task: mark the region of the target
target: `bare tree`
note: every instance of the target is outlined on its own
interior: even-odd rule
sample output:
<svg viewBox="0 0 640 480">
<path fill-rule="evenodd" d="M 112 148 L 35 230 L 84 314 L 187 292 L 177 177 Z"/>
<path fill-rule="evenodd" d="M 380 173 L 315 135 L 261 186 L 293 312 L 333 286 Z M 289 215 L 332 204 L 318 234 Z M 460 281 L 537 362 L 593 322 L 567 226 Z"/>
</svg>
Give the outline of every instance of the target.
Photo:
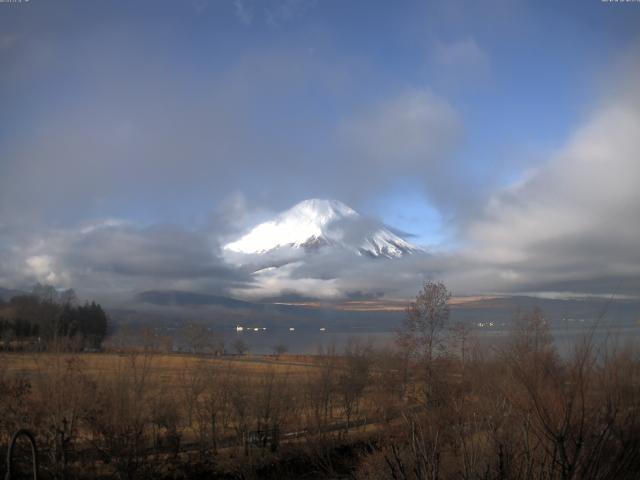
<svg viewBox="0 0 640 480">
<path fill-rule="evenodd" d="M 370 372 L 372 361 L 372 348 L 370 344 L 364 344 L 352 338 L 350 338 L 345 348 L 344 357 L 344 365 L 338 378 L 338 388 L 342 403 L 342 408 L 346 421 L 345 429 L 348 431 L 354 416 L 358 413 L 361 399 L 369 382 Z"/>
<path fill-rule="evenodd" d="M 413 415 L 406 415 L 404 419 L 405 434 L 400 437 L 393 436 L 384 438 L 382 442 L 381 455 L 382 459 L 374 470 L 364 471 L 356 478 L 363 478 L 409 480 L 436 480 L 443 477 L 441 472 L 442 462 L 442 439 L 438 428 L 428 423 L 422 422 Z"/>
<path fill-rule="evenodd" d="M 194 415 L 198 406 L 199 399 L 205 388 L 205 379 L 202 364 L 194 365 L 186 361 L 180 373 L 180 390 L 182 402 L 186 410 L 186 425 L 190 430 L 193 426 Z"/>
<path fill-rule="evenodd" d="M 375 352 L 375 378 L 372 383 L 376 396 L 374 403 L 379 414 L 386 420 L 390 420 L 395 417 L 402 406 L 404 402 L 410 382 L 409 358 L 404 350 L 387 348 Z"/>
<path fill-rule="evenodd" d="M 279 358 L 281 355 L 285 354 L 288 350 L 287 346 L 284 344 L 281 343 L 274 345 L 273 350 L 274 355 Z"/>
<path fill-rule="evenodd" d="M 253 404 L 253 410 L 256 439 L 262 449 L 266 448 L 268 444 L 273 452 L 278 449 L 280 433 L 286 418 L 292 407 L 291 395 L 287 373 L 280 373 L 271 368 L 267 372 L 263 373 L 257 381 L 255 387 L 255 396 Z"/>
<path fill-rule="evenodd" d="M 408 306 L 405 318 L 397 334 L 396 343 L 411 356 L 417 358 L 425 370 L 425 378 L 424 392 L 427 402 L 432 400 L 434 389 L 434 373 L 433 362 L 438 351 L 444 349 L 444 337 L 446 332 L 445 327 L 449 319 L 450 310 L 449 305 L 451 294 L 442 282 L 426 281 L 413 303 Z"/>
<path fill-rule="evenodd" d="M 215 353 L 217 346 L 215 335 L 205 325 L 197 323 L 189 323 L 184 328 L 183 334 L 185 341 L 191 352 L 196 354 Z"/>
<path fill-rule="evenodd" d="M 231 403 L 232 395 L 233 380 L 237 373 L 228 363 L 224 367 L 220 367 L 214 364 L 208 364 L 205 375 L 204 390 L 202 394 L 202 401 L 198 410 L 200 429 L 200 439 L 203 450 L 208 437 L 211 449 L 215 455 L 217 451 L 219 437 L 224 434 L 229 425 L 232 407 Z"/>
<path fill-rule="evenodd" d="M 455 348 L 457 352 L 457 356 L 459 357 L 463 375 L 464 376 L 466 366 L 468 361 L 471 339 L 471 329 L 468 324 L 461 322 L 457 322 L 451 329 L 450 333 L 452 341 L 451 343 Z"/>
<path fill-rule="evenodd" d="M 235 428 L 238 445 L 242 447 L 245 455 L 249 456 L 250 432 L 250 423 L 252 410 L 253 392 L 251 381 L 246 372 L 239 373 L 233 377 L 230 394 L 230 402 L 232 406 L 233 418 L 233 423 Z"/>
<path fill-rule="evenodd" d="M 41 431 L 49 447 L 50 456 L 52 467 L 51 472 L 54 478 L 66 479 L 68 475 L 68 458 L 74 444 L 78 439 L 80 428 L 79 424 L 91 409 L 95 391 L 95 385 L 85 374 L 84 364 L 77 355 L 68 355 L 59 351 L 50 353 L 46 358 L 46 364 L 39 356 L 35 356 L 37 371 L 34 385 L 37 391 L 39 401 L 38 410 L 38 415 L 42 423 Z"/>
<path fill-rule="evenodd" d="M 308 407 L 306 411 L 310 418 L 308 422 L 310 426 L 310 430 L 316 433 L 323 433 L 333 416 L 333 406 L 336 387 L 338 363 L 334 345 L 325 350 L 320 348 L 316 360 L 317 370 L 310 373 L 305 384 L 305 390 Z"/>
<path fill-rule="evenodd" d="M 236 354 L 240 355 L 244 355 L 248 352 L 249 348 L 247 344 L 242 338 L 238 337 L 233 341 L 231 346 L 236 353 Z"/>
<path fill-rule="evenodd" d="M 98 385 L 95 413 L 87 418 L 93 437 L 93 444 L 107 462 L 112 464 L 119 478 L 129 480 L 135 478 L 137 474 L 148 462 L 146 448 L 150 442 L 149 428 L 151 421 L 149 405 L 154 393 L 150 379 L 152 354 L 138 355 L 134 353 L 120 358 L 112 374 L 101 381 Z"/>
<path fill-rule="evenodd" d="M 450 311 L 449 307 L 450 293 L 442 282 L 427 281 L 413 302 L 408 307 L 404 321 L 397 333 L 397 343 L 402 347 L 408 350 L 414 355 L 424 358 L 427 362 L 431 362 L 437 350 L 443 347 L 443 338 L 445 331 L 445 326 L 449 319 Z"/>
</svg>

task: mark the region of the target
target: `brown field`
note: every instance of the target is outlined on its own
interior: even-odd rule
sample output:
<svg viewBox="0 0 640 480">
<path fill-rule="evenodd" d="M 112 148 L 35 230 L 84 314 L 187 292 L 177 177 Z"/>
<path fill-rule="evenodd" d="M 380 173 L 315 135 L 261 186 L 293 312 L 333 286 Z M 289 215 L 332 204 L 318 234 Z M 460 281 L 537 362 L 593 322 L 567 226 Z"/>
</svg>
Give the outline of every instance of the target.
<svg viewBox="0 0 640 480">
<path fill-rule="evenodd" d="M 71 372 L 69 365 L 73 365 L 73 374 L 79 374 L 93 384 L 116 383 L 129 376 L 135 377 L 134 382 L 142 382 L 146 393 L 153 395 L 160 395 L 174 404 L 178 416 L 189 415 L 188 410 L 199 400 L 188 397 L 201 395 L 207 388 L 217 389 L 217 385 L 205 385 L 208 380 L 214 381 L 226 378 L 231 382 L 240 379 L 250 388 L 257 388 L 265 378 L 288 385 L 300 385 L 316 373 L 318 366 L 313 356 L 292 355 L 270 356 L 233 356 L 215 357 L 181 354 L 132 352 L 122 353 L 52 353 L 46 352 L 30 353 L 18 352 L 12 353 L 2 352 L 0 356 L 0 372 L 7 378 L 20 378 L 35 386 L 31 394 L 36 395 L 50 388 L 49 382 L 59 378 L 64 388 L 64 377 Z M 189 428 L 183 428 L 182 439 L 188 442 L 194 440 L 194 432 Z M 234 426 L 231 422 L 227 430 L 226 434 Z M 74 384 L 68 384 L 67 388 L 72 388 Z M 225 383 L 225 388 L 231 387 Z"/>
<path fill-rule="evenodd" d="M 64 474 L 77 476 L 87 468 L 86 461 L 91 458 L 92 477 L 116 475 L 125 478 L 141 474 L 141 465 L 164 466 L 168 458 L 190 458 L 194 454 L 205 464 L 204 455 L 214 453 L 219 468 L 234 470 L 238 465 L 232 459 L 243 452 L 246 457 L 253 452 L 274 452 L 317 436 L 324 437 L 334 432 L 371 433 L 375 420 L 363 421 L 362 416 L 373 413 L 362 389 L 350 400 L 348 426 L 334 391 L 338 371 L 345 368 L 343 360 L 334 354 L 328 361 L 322 357 L 290 355 L 270 356 L 231 356 L 219 357 L 143 352 L 74 353 L 58 352 L 0 352 L 0 381 L 10 394 L 0 398 L 0 413 L 7 412 L 9 421 L 0 422 L 0 445 L 5 444 L 13 431 L 26 426 L 36 434 L 42 452 L 48 452 L 42 463 L 54 463 L 49 473 L 54 477 Z M 332 377 L 323 378 L 322 372 L 332 372 Z"/>
<path fill-rule="evenodd" d="M 588 342 L 576 346 L 575 356 L 564 360 L 557 355 L 548 328 L 538 312 L 519 322 L 501 351 L 483 350 L 466 329 L 451 330 L 455 338 L 435 354 L 431 349 L 411 354 L 399 344 L 396 350 L 375 350 L 369 345 L 352 343 L 339 353 L 330 350 L 321 356 L 223 356 L 165 354 L 146 351 L 75 353 L 65 351 L 0 353 L 0 450 L 4 450 L 13 432 L 26 427 L 36 435 L 43 478 L 139 478 L 310 479 L 331 478 L 420 480 L 425 479 L 635 479 L 640 468 L 640 352 L 632 349 L 598 351 Z M 7 466 L 0 462 L 0 476 Z"/>
<path fill-rule="evenodd" d="M 239 356 L 207 357 L 195 355 L 155 353 L 149 356 L 150 366 L 150 373 L 153 379 L 171 385 L 179 383 L 180 375 L 184 370 L 201 366 L 225 369 L 231 366 L 249 374 L 262 374 L 268 371 L 273 371 L 295 375 L 303 373 L 315 366 L 313 356 L 294 355 L 266 356 Z M 131 359 L 131 353 L 58 353 L 0 352 L 0 362 L 5 373 L 12 376 L 18 375 L 31 376 L 61 360 L 79 359 L 83 362 L 85 372 L 96 379 L 104 375 L 108 375 L 118 371 Z"/>
</svg>

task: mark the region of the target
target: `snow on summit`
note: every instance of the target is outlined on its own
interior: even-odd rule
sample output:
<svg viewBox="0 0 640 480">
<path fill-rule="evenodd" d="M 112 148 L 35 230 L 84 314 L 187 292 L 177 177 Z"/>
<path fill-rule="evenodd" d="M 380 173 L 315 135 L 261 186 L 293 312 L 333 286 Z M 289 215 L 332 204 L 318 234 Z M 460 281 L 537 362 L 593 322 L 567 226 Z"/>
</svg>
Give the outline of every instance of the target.
<svg viewBox="0 0 640 480">
<path fill-rule="evenodd" d="M 418 249 L 390 231 L 381 224 L 367 220 L 350 207 L 336 200 L 310 199 L 299 203 L 272 220 L 259 224 L 241 238 L 226 245 L 224 249 L 233 252 L 245 254 L 262 254 L 283 247 L 303 248 L 307 250 L 331 247 L 349 249 L 361 255 L 367 255 L 375 257 L 399 257 Z"/>
</svg>

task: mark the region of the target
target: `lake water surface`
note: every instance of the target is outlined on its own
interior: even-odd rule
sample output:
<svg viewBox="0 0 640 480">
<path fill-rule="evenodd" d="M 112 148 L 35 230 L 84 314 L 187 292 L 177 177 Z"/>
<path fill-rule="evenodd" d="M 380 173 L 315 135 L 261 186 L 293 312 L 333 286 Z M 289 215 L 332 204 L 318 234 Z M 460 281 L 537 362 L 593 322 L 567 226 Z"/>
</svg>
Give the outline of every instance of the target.
<svg viewBox="0 0 640 480">
<path fill-rule="evenodd" d="M 395 338 L 395 331 L 365 331 L 357 330 L 336 332 L 280 329 L 276 330 L 235 332 L 226 336 L 227 349 L 233 351 L 231 346 L 236 339 L 241 338 L 249 347 L 250 352 L 256 354 L 269 354 L 274 352 L 274 346 L 281 345 L 286 347 L 288 353 L 297 354 L 313 354 L 333 346 L 337 352 L 342 352 L 349 341 L 368 342 L 379 348 L 393 345 Z M 640 343 L 640 326 L 635 325 L 603 326 L 596 328 L 587 325 L 583 326 L 557 326 L 550 329 L 559 352 L 564 357 L 572 353 L 576 345 L 587 337 L 592 336 L 594 345 L 598 347 L 619 348 Z M 500 348 L 509 337 L 510 329 L 504 326 L 492 328 L 476 328 L 471 331 L 471 336 L 481 347 L 492 348 Z"/>
</svg>

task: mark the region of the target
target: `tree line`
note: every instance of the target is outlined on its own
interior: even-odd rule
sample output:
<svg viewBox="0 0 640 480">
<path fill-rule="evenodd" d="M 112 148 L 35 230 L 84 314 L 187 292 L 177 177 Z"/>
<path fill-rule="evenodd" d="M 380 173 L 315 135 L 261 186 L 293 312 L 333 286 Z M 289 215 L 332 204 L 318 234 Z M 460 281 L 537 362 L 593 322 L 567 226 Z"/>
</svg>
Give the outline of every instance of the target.
<svg viewBox="0 0 640 480">
<path fill-rule="evenodd" d="M 73 289 L 59 292 L 52 287 L 37 285 L 31 294 L 18 295 L 13 297 L 7 302 L 0 303 L 0 339 L 4 349 L 18 348 L 22 349 L 34 347 L 43 348 L 53 341 L 64 341 L 76 347 L 94 349 L 100 348 L 109 328 L 108 317 L 102 306 L 94 302 L 79 304 Z"/>
</svg>

